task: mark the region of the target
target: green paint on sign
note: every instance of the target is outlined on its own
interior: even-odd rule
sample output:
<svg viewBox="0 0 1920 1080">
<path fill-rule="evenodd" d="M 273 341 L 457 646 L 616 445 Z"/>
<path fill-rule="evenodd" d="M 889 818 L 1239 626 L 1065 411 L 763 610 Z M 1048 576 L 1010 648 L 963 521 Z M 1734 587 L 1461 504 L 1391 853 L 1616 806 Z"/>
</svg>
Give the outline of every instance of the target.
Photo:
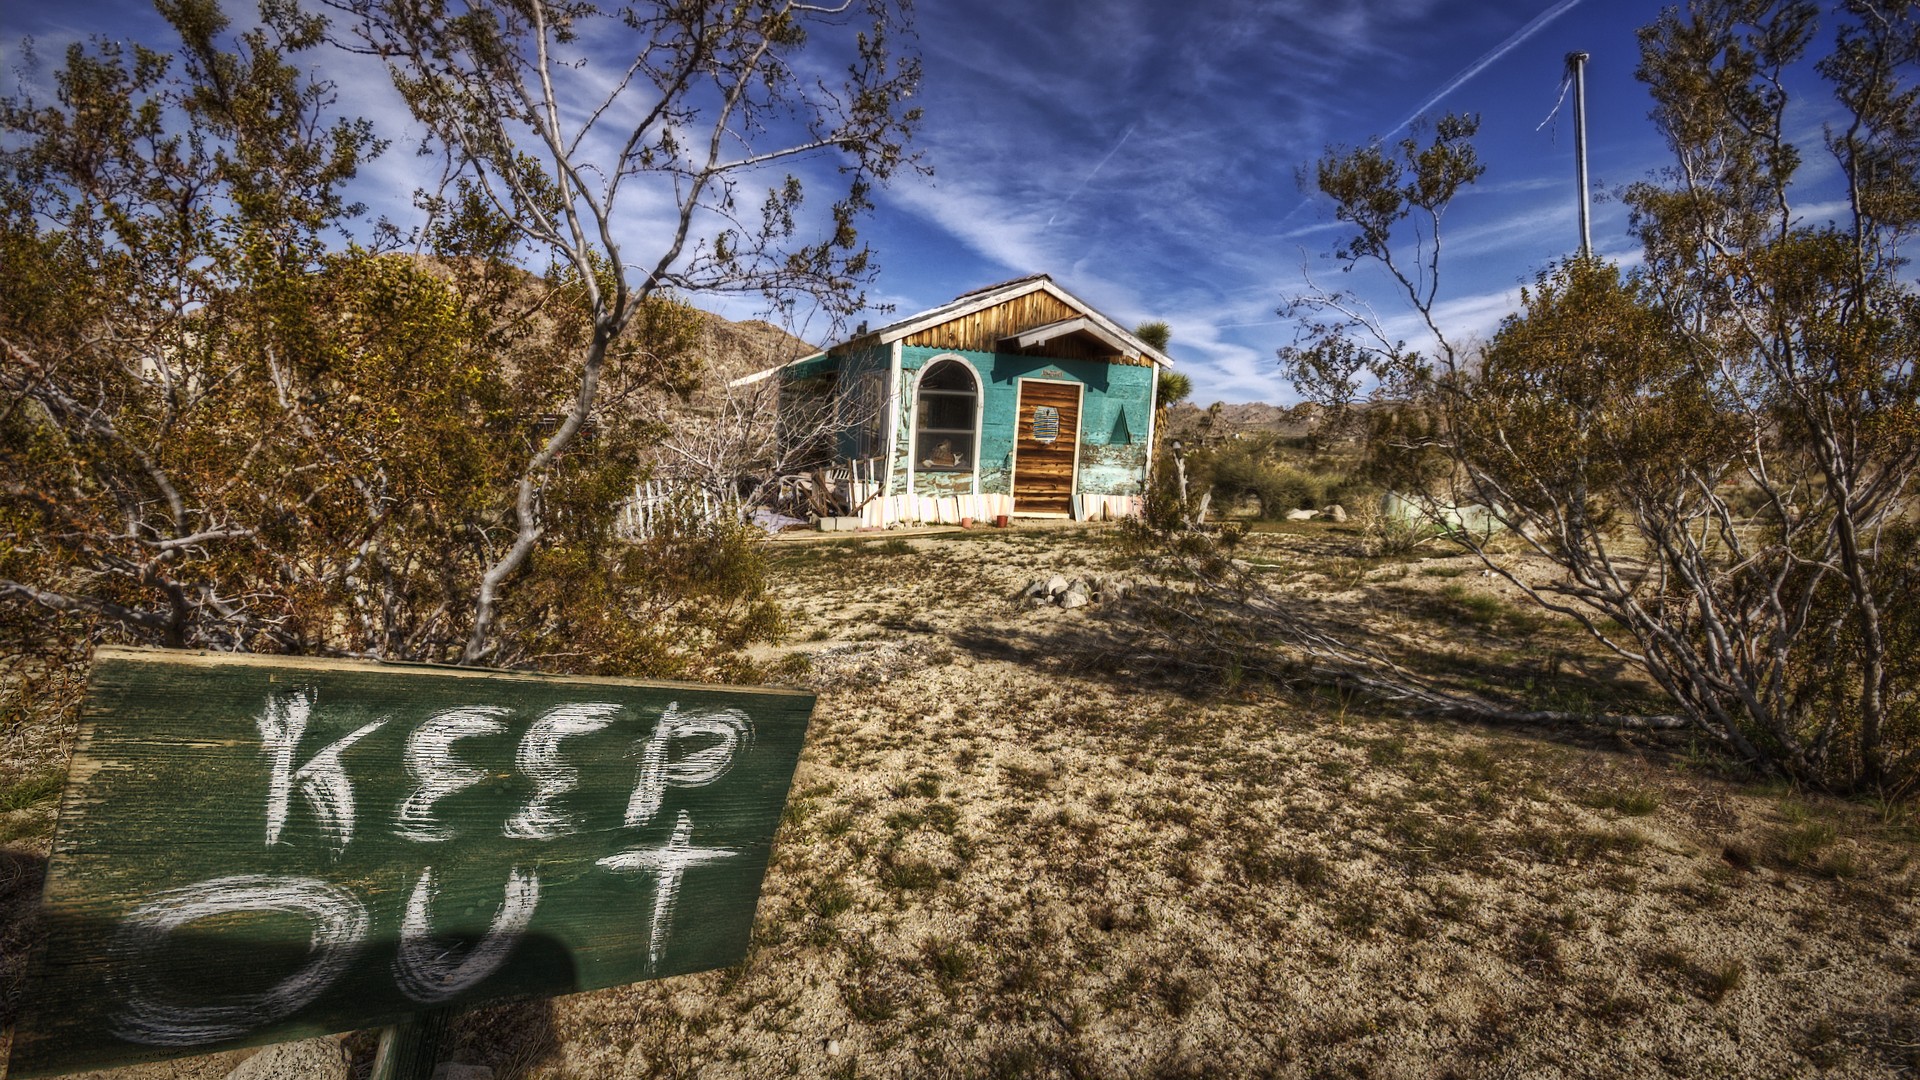
<svg viewBox="0 0 1920 1080">
<path fill-rule="evenodd" d="M 502 998 L 561 994 L 724 966 L 742 959 L 762 880 L 814 700 L 806 693 L 283 658 L 100 649 L 45 887 L 46 941 L 36 955 L 12 1049 L 11 1076 L 41 1076 L 387 1024 L 425 1009 L 465 1007 Z"/>
</svg>

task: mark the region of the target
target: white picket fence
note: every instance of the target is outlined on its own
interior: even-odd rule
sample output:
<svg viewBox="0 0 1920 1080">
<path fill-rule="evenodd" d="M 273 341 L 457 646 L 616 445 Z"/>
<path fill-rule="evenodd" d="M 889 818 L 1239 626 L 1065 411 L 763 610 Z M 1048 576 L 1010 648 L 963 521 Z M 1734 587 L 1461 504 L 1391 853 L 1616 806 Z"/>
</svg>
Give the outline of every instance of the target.
<svg viewBox="0 0 1920 1080">
<path fill-rule="evenodd" d="M 1007 494 L 883 495 L 886 479 L 881 458 L 848 461 L 829 468 L 826 475 L 837 501 L 851 509 L 863 528 L 884 528 L 906 524 L 956 524 L 969 519 L 983 524 L 1014 513 L 1013 497 Z M 719 520 L 743 520 L 751 509 L 737 500 L 720 497 L 696 482 L 656 479 L 635 484 L 632 494 L 619 506 L 615 528 L 621 538 L 632 541 L 648 539 L 667 521 L 707 524 Z M 1145 501 L 1139 496 L 1078 494 L 1072 503 L 1072 517 L 1084 521 L 1111 521 L 1142 515 Z M 811 476 L 795 476 L 791 481 L 809 488 L 815 481 Z M 775 500 L 775 506 L 783 506 L 787 500 Z"/>
<path fill-rule="evenodd" d="M 856 513 L 877 499 L 885 485 L 884 462 L 879 458 L 868 458 L 849 461 L 836 465 L 830 470 L 829 475 L 841 500 Z"/>
<path fill-rule="evenodd" d="M 651 538 L 661 526 L 669 522 L 707 524 L 720 520 L 739 520 L 742 510 L 737 500 L 716 497 L 712 492 L 696 482 L 655 479 L 636 483 L 632 493 L 619 507 L 615 525 L 616 534 L 625 540 L 636 541 Z"/>
</svg>

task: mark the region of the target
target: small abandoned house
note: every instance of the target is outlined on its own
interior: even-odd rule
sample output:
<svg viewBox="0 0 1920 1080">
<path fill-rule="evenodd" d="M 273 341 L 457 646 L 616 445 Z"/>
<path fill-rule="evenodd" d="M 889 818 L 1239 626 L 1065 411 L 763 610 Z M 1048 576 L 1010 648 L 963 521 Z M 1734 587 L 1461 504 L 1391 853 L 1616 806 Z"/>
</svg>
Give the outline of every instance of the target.
<svg viewBox="0 0 1920 1080">
<path fill-rule="evenodd" d="M 1041 274 L 962 294 L 952 302 L 881 327 L 759 376 L 779 378 L 782 425 L 795 438 L 815 438 L 863 525 L 993 519 L 999 515 L 1109 519 L 1140 514 L 1147 480 L 1160 368 L 1172 361 Z"/>
</svg>

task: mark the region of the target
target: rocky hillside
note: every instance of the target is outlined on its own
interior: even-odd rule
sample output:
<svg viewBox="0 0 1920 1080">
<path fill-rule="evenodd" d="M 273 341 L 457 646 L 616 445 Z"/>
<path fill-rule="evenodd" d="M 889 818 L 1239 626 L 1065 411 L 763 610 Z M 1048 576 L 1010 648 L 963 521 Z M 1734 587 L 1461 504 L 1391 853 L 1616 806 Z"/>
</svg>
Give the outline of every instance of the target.
<svg viewBox="0 0 1920 1080">
<path fill-rule="evenodd" d="M 702 312 L 705 325 L 702 332 L 703 352 L 709 366 L 702 385 L 723 385 L 728 381 L 788 362 L 816 351 L 816 347 L 763 320 L 732 321 L 711 312 Z"/>
<path fill-rule="evenodd" d="M 1291 438 L 1307 435 L 1319 418 L 1320 408 L 1309 402 L 1290 407 L 1257 402 L 1243 403 L 1216 403 L 1206 408 L 1182 401 L 1168 411 L 1167 430 L 1172 437 L 1195 441 L 1261 432 L 1270 432 Z"/>
</svg>

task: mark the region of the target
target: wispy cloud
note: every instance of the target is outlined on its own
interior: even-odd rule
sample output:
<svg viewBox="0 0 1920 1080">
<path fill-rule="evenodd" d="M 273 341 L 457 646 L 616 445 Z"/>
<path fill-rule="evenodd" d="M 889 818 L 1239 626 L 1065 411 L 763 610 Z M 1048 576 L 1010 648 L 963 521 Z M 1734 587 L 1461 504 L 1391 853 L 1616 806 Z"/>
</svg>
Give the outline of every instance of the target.
<svg viewBox="0 0 1920 1080">
<path fill-rule="evenodd" d="M 930 185 L 912 185 L 901 188 L 888 200 L 917 214 L 1008 271 L 1015 273 L 1035 272 L 1046 268 L 1058 256 L 1044 238 L 1045 224 L 1032 209 L 1000 198 L 997 193 L 950 180 L 942 180 Z"/>
</svg>

